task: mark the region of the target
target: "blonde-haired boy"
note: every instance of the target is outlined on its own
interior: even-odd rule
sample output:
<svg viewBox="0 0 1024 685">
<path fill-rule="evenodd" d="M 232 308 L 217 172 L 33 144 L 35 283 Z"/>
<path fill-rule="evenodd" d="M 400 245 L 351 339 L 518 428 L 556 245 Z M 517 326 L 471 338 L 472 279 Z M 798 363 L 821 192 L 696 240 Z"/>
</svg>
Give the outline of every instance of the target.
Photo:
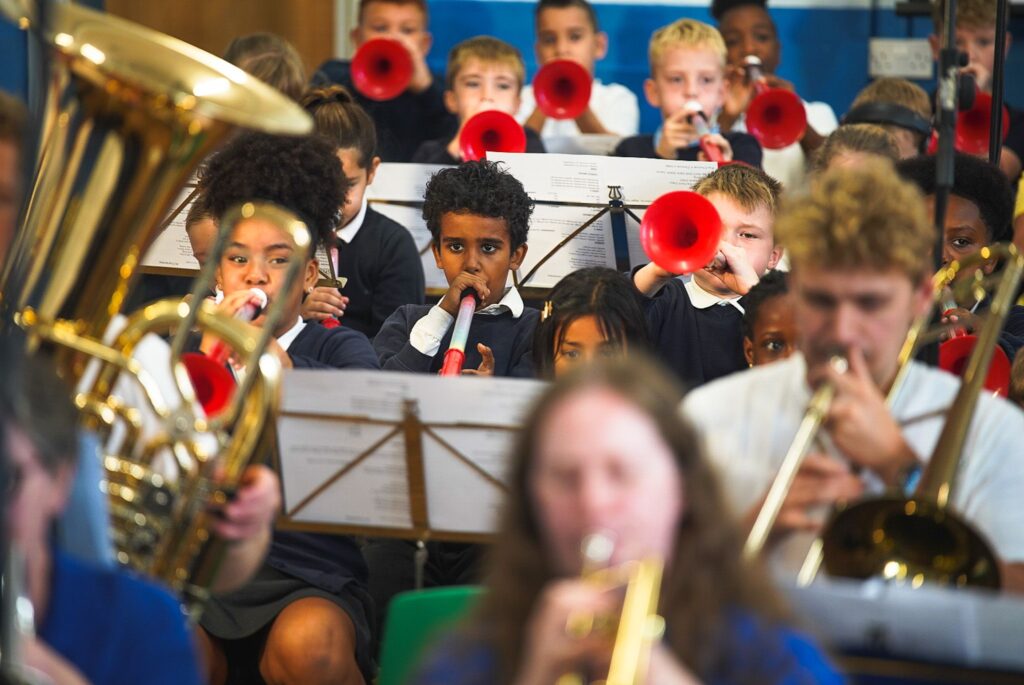
<svg viewBox="0 0 1024 685">
<path fill-rule="evenodd" d="M 654 134 L 635 136 L 622 140 L 613 153 L 618 156 L 692 160 L 707 159 L 699 147 L 700 137 L 694 123 L 694 109 L 701 110 L 713 132 L 717 115 L 724 102 L 726 46 L 719 32 L 710 25 L 690 19 L 682 19 L 659 29 L 653 34 L 649 46 L 651 76 L 644 82 L 644 93 L 649 104 L 661 111 L 663 124 Z M 719 147 L 725 160 L 741 161 L 759 168 L 762 160 L 762 148 L 751 135 L 739 132 L 729 132 L 724 135 L 712 132 L 710 141 Z"/>
<path fill-rule="evenodd" d="M 995 0 L 959 0 L 956 4 L 955 33 L 956 48 L 967 55 L 968 62 L 961 72 L 972 76 L 979 90 L 984 93 L 991 94 L 995 54 L 997 4 Z M 1012 182 L 1016 182 L 1024 165 L 1024 112 L 1009 106 L 1010 116 L 999 161 L 1000 168 Z M 945 0 L 936 0 L 933 7 L 933 20 L 934 30 L 929 39 L 934 58 L 938 61 L 946 7 Z M 1012 41 L 1012 35 L 1007 31 L 1005 43 L 1001 48 L 1008 55 Z"/>
<path fill-rule="evenodd" d="M 645 310 L 650 338 L 658 355 L 687 384 L 694 386 L 745 368 L 747 364 L 743 350 L 742 305 L 740 300 L 781 257 L 781 250 L 774 241 L 774 222 L 781 190 L 780 184 L 762 171 L 743 165 L 726 165 L 699 181 L 693 189 L 713 203 L 722 221 L 719 253 L 713 265 L 696 272 L 685 284 L 670 272 L 651 262 L 633 274 L 634 286 L 647 297 Z"/>
<path fill-rule="evenodd" d="M 494 110 L 514 116 L 520 107 L 520 95 L 525 79 L 525 66 L 518 50 L 508 43 L 489 36 L 477 36 L 456 44 L 449 53 L 446 74 L 445 107 L 458 117 L 459 127 L 454 137 L 428 141 L 422 144 L 413 157 L 412 162 L 434 164 L 457 164 L 463 161 L 460 139 L 465 124 L 475 115 L 483 111 Z M 546 152 L 539 138 L 531 129 L 525 129 L 527 143 L 526 152 Z"/>
<path fill-rule="evenodd" d="M 823 424 L 825 435 L 800 470 L 785 500 L 766 549 L 775 570 L 796 574 L 831 505 L 863 495 L 904 489 L 917 478 L 933 452 L 960 383 L 957 377 L 912 361 L 899 392 L 889 407 L 885 399 L 899 369 L 899 353 L 912 321 L 930 306 L 934 231 L 919 190 L 899 178 L 891 164 L 875 162 L 856 169 L 831 170 L 811 185 L 810 195 L 795 200 L 781 213 L 776 230 L 791 259 L 790 288 L 793 296 L 800 354 L 726 378 L 690 393 L 683 404 L 683 412 L 704 435 L 708 456 L 719 470 L 727 498 L 748 524 L 752 523 L 794 437 L 814 388 L 828 381 L 836 390 Z M 983 395 L 974 411 L 949 506 L 989 540 L 1001 567 L 1004 590 L 1020 591 L 1024 582 L 1024 502 L 1018 495 L 1024 484 L 1024 455 L 1018 440 L 1024 429 L 1024 414 L 1001 399 Z M 845 357 L 849 368 L 844 374 L 831 362 L 837 354 Z"/>
<path fill-rule="evenodd" d="M 850 111 L 843 117 L 843 124 L 874 124 L 882 127 L 892 135 L 897 145 L 900 160 L 923 154 L 925 142 L 930 134 L 932 109 L 931 100 L 923 88 L 905 79 L 886 77 L 877 79 L 861 90 L 853 101 Z"/>
</svg>

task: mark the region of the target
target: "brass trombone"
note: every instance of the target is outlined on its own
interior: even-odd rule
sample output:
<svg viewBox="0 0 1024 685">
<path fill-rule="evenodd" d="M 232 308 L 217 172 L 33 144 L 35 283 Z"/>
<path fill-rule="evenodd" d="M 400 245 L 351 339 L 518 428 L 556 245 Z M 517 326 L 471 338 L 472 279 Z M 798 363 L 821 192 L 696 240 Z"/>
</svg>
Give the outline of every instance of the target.
<svg viewBox="0 0 1024 685">
<path fill-rule="evenodd" d="M 54 348 L 58 372 L 77 391 L 76 400 L 91 426 L 109 434 L 123 428 L 116 450 L 105 457 L 119 558 L 178 589 L 195 620 L 221 556 L 209 543 L 208 506 L 228 499 L 242 472 L 259 451 L 261 434 L 277 403 L 280 363 L 264 351 L 280 308 L 268 311 L 269 324 L 258 337 L 238 322 L 218 315 L 202 296 L 211 281 L 216 257 L 199 280 L 191 302 L 160 301 L 129 316 L 123 329 L 113 325 L 138 272 L 138 264 L 155 237 L 175 195 L 201 161 L 241 127 L 294 136 L 310 132 L 313 122 L 297 104 L 240 70 L 185 43 L 137 25 L 73 4 L 50 4 L 47 26 L 37 26 L 27 3 L 5 0 L 2 6 L 23 27 L 37 30 L 52 52 L 40 153 L 21 227 L 4 268 L 1 282 L 3 323 L 24 328 L 30 352 L 44 345 Z M 180 357 L 186 337 L 196 325 L 224 339 L 244 360 L 248 372 L 227 411 L 211 419 L 203 413 Z M 292 237 L 296 262 L 303 260 L 311 238 L 305 226 L 286 211 L 248 203 L 222 219 L 222 240 L 237 220 L 259 219 L 273 223 Z M 132 354 L 149 333 L 175 332 L 167 369 L 145 368 Z M 169 474 L 154 468 L 154 455 L 170 453 L 178 472 Z M 142 391 L 141 406 L 129 403 L 121 394 L 123 385 Z M 155 416 L 159 427 L 154 436 L 144 434 L 142 412 Z M 170 392 L 156 380 L 161 374 L 170 378 Z M 290 278 L 296 278 L 300 264 L 290 264 Z"/>
</svg>

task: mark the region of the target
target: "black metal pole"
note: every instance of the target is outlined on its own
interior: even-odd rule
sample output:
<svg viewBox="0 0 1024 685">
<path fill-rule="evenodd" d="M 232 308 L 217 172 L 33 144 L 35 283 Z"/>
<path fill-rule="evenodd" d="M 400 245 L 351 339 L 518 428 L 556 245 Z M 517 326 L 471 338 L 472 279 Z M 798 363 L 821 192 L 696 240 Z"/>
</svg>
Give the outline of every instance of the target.
<svg viewBox="0 0 1024 685">
<path fill-rule="evenodd" d="M 936 158 L 936 187 L 934 213 L 936 233 L 934 260 L 937 268 L 941 265 L 943 257 L 945 216 L 947 211 L 949 197 L 954 181 L 954 140 L 958 107 L 958 86 L 959 70 L 963 66 L 961 56 L 955 45 L 956 0 L 946 0 L 943 22 L 942 45 L 939 56 L 939 65 L 936 128 L 938 138 Z"/>
<path fill-rule="evenodd" d="M 1002 142 L 1003 122 L 1001 114 L 1003 110 L 1004 94 L 1005 50 L 1007 30 L 1007 0 L 997 0 L 996 30 L 994 52 L 994 62 L 992 76 L 992 107 L 990 121 L 989 161 L 998 167 Z"/>
</svg>

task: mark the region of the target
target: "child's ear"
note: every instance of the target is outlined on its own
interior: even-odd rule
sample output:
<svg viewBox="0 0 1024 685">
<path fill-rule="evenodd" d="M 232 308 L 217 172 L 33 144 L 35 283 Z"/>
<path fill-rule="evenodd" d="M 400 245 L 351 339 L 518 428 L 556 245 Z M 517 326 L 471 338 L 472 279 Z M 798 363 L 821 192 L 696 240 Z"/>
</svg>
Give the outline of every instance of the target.
<svg viewBox="0 0 1024 685">
<path fill-rule="evenodd" d="M 316 286 L 319 279 L 319 264 L 316 258 L 308 260 L 302 281 L 303 281 L 303 289 L 306 293 L 312 288 Z"/>
<path fill-rule="evenodd" d="M 458 114 L 457 107 L 457 102 L 454 91 L 447 88 L 444 92 L 444 104 L 448 111 L 453 114 Z"/>
<path fill-rule="evenodd" d="M 608 37 L 606 33 L 600 30 L 595 36 L 595 61 L 598 61 L 606 57 L 608 48 Z"/>
<path fill-rule="evenodd" d="M 432 238 L 431 243 L 431 250 L 434 256 L 437 268 L 443 270 L 443 266 L 440 255 L 440 251 L 439 246 L 436 240 Z"/>
<path fill-rule="evenodd" d="M 648 78 L 643 82 L 644 94 L 648 102 L 653 108 L 661 108 L 661 99 L 657 87 L 653 78 Z"/>
<path fill-rule="evenodd" d="M 510 270 L 515 271 L 520 268 L 527 253 L 528 245 L 524 243 L 515 249 L 512 253 L 510 261 Z"/>
<path fill-rule="evenodd" d="M 367 186 L 372 185 L 376 173 L 381 163 L 381 159 L 379 156 L 375 156 L 372 160 L 369 166 L 367 173 Z"/>
<path fill-rule="evenodd" d="M 748 337 L 744 336 L 743 341 L 743 350 L 746 361 L 748 364 L 748 366 L 753 366 L 753 341 Z"/>
<path fill-rule="evenodd" d="M 776 243 L 769 256 L 769 259 L 767 265 L 768 270 L 774 269 L 782 258 L 783 252 L 783 248 Z"/>
<path fill-rule="evenodd" d="M 419 46 L 424 60 L 429 53 L 432 46 L 432 34 L 424 29 L 419 40 Z"/>
</svg>

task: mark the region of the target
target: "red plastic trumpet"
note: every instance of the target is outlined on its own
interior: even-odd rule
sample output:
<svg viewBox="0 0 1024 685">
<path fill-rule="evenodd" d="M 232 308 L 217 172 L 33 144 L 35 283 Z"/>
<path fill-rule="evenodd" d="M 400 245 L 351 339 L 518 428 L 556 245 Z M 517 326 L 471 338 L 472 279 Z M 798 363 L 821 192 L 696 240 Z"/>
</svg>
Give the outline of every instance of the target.
<svg viewBox="0 0 1024 685">
<path fill-rule="evenodd" d="M 352 60 L 350 67 L 350 73 L 354 87 L 362 94 L 371 100 L 382 101 L 394 99 L 407 89 L 411 80 L 414 68 L 412 58 L 404 45 L 396 40 L 385 38 L 376 38 L 368 41 L 359 48 Z"/>
<path fill-rule="evenodd" d="M 725 160 L 722 151 L 710 138 L 711 132 L 709 127 L 707 118 L 699 102 L 692 100 L 686 103 L 685 107 L 689 112 L 687 119 L 694 127 L 700 137 L 699 144 L 701 148 L 708 160 L 722 164 Z"/>
<path fill-rule="evenodd" d="M 182 354 L 181 359 L 187 371 L 198 401 L 202 407 L 207 417 L 214 417 L 226 407 L 237 384 L 233 376 L 224 365 L 200 353 L 191 352 Z"/>
<path fill-rule="evenodd" d="M 591 95 L 592 77 L 582 65 L 570 60 L 555 60 L 543 66 L 535 76 L 533 87 L 534 97 L 538 106 L 546 116 L 555 119 L 576 119 L 587 109 Z"/>
<path fill-rule="evenodd" d="M 754 56 L 747 56 L 744 61 L 749 81 L 754 84 L 755 94 L 747 109 L 746 116 L 746 128 L 765 149 L 780 149 L 793 144 L 800 140 L 807 128 L 807 119 L 806 110 L 802 101 L 796 94 L 784 89 L 769 87 L 764 80 L 761 60 Z"/>
<path fill-rule="evenodd" d="M 478 160 L 484 158 L 487 152 L 509 152 L 518 153 L 526 151 L 526 137 L 524 129 L 511 115 L 495 110 L 487 110 L 476 114 L 469 119 L 463 127 L 459 140 L 462 157 L 466 160 Z"/>
<path fill-rule="evenodd" d="M 992 96 L 979 90 L 975 94 L 973 106 L 969 109 L 958 112 L 956 126 L 954 146 L 956 150 L 966 154 L 975 155 L 987 155 L 990 147 L 990 124 L 992 113 Z M 1002 112 L 1003 121 L 1001 130 L 1004 141 L 1008 131 L 1009 110 L 1004 106 Z M 929 141 L 928 153 L 934 154 L 937 149 L 937 135 L 934 131 Z"/>
<path fill-rule="evenodd" d="M 977 340 L 976 335 L 959 335 L 941 343 L 939 347 L 939 366 L 944 370 L 958 376 L 962 376 Z M 996 345 L 984 385 L 985 389 L 1004 397 L 1008 395 L 1010 381 L 1011 363 L 1005 351 L 1000 347 Z"/>
<path fill-rule="evenodd" d="M 640 226 L 640 241 L 645 252 L 658 266 L 674 274 L 692 273 L 709 265 L 716 257 L 722 232 L 721 218 L 712 203 L 704 197 L 691 191 L 673 191 L 661 196 L 647 208 Z"/>
</svg>

